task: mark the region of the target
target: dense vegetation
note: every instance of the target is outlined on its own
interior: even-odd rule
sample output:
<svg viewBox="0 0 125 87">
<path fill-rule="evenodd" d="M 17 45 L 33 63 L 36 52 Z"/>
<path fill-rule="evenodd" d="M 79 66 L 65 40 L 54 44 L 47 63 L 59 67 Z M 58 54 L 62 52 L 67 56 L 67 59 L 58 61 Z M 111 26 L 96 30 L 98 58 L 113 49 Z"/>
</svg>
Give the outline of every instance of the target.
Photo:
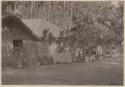
<svg viewBox="0 0 125 87">
<path fill-rule="evenodd" d="M 88 45 L 92 42 L 94 42 L 98 43 L 98 41 L 102 42 L 103 41 L 104 42 L 109 41 L 107 42 L 113 41 L 120 42 L 120 44 L 123 40 L 123 2 L 115 2 L 106 1 L 108 2 L 103 1 L 93 2 L 68 2 L 70 1 L 65 2 L 59 1 L 61 2 L 53 2 L 55 1 L 47 2 L 38 1 L 36 2 L 26 1 L 20 2 L 22 1 L 14 1 L 16 2 L 8 1 L 3 1 L 2 4 L 2 15 L 5 15 L 11 12 L 14 12 L 19 15 L 23 18 L 37 18 L 44 19 L 60 27 L 65 31 L 67 30 L 67 32 L 71 29 L 72 29 L 76 28 L 75 33 L 74 32 L 70 37 L 69 33 L 73 33 L 72 32 L 67 33 L 67 37 L 73 40 L 70 41 L 73 42 L 77 42 L 76 41 L 83 44 L 83 43 Z M 52 34 L 49 34 L 49 37 L 52 37 Z M 63 35 L 60 34 L 62 38 Z M 45 33 L 44 36 L 46 36 Z M 46 29 L 45 32 L 46 34 Z"/>
</svg>

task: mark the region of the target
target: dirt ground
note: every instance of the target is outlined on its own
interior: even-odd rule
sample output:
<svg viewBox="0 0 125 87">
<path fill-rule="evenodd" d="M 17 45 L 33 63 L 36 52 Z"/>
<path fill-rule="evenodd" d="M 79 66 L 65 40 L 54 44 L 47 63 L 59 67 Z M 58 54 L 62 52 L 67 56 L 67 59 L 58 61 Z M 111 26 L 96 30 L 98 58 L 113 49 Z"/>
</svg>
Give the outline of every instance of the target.
<svg viewBox="0 0 125 87">
<path fill-rule="evenodd" d="M 121 58 L 106 58 L 100 61 L 95 62 L 91 63 L 84 63 L 74 64 L 76 63 L 70 64 L 59 64 L 44 66 L 39 67 L 41 68 L 36 68 L 20 69 L 16 69 L 8 68 L 2 71 L 2 84 L 5 85 L 122 85 L 123 83 L 123 57 L 119 57 Z"/>
</svg>

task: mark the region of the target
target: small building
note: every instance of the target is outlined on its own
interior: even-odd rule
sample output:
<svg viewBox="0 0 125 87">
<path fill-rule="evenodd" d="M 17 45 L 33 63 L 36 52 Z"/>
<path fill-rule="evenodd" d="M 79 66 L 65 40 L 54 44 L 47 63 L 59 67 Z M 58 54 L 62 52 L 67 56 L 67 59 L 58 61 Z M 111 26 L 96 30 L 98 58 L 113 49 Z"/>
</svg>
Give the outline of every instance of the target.
<svg viewBox="0 0 125 87">
<path fill-rule="evenodd" d="M 18 61 L 13 63 L 17 63 L 20 67 L 21 66 L 20 63 L 21 60 L 22 62 L 23 54 L 25 53 L 24 48 L 25 50 L 24 45 L 27 41 L 33 42 L 31 41 L 40 41 L 40 38 L 34 34 L 30 28 L 26 25 L 25 24 L 20 18 L 14 15 L 5 15 L 7 16 L 3 16 L 2 19 L 2 57 L 3 61 L 2 59 L 3 63 L 5 59 L 5 61 L 13 60 L 14 58 L 14 61 Z"/>
</svg>

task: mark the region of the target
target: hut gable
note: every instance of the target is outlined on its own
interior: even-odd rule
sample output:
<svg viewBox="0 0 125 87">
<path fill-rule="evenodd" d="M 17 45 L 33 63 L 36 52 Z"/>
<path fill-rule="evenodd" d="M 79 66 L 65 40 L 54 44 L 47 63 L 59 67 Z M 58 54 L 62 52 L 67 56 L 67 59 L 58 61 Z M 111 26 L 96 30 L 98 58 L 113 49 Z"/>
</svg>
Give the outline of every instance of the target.
<svg viewBox="0 0 125 87">
<path fill-rule="evenodd" d="M 4 40 L 11 40 L 15 39 L 30 40 L 35 40 L 36 41 L 40 40 L 38 36 L 34 34 L 34 32 L 24 23 L 23 22 L 21 19 L 14 15 L 8 15 L 3 17 L 2 18 L 2 35 Z"/>
</svg>

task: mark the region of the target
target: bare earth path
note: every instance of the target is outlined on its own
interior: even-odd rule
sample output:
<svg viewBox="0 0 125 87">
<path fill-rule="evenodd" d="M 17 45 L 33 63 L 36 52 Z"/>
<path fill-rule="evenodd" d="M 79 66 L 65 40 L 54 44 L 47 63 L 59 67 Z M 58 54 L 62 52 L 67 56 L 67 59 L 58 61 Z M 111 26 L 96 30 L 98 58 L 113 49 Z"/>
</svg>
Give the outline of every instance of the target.
<svg viewBox="0 0 125 87">
<path fill-rule="evenodd" d="M 87 63 L 71 64 L 58 64 L 54 65 L 42 66 L 39 68 L 21 69 L 9 69 L 3 70 L 2 75 L 2 84 L 6 84 L 23 85 L 59 85 L 122 85 L 123 83 L 123 60 L 122 58 L 118 58 L 116 59 L 105 59 L 102 61 L 95 62 L 91 63 Z"/>
</svg>

